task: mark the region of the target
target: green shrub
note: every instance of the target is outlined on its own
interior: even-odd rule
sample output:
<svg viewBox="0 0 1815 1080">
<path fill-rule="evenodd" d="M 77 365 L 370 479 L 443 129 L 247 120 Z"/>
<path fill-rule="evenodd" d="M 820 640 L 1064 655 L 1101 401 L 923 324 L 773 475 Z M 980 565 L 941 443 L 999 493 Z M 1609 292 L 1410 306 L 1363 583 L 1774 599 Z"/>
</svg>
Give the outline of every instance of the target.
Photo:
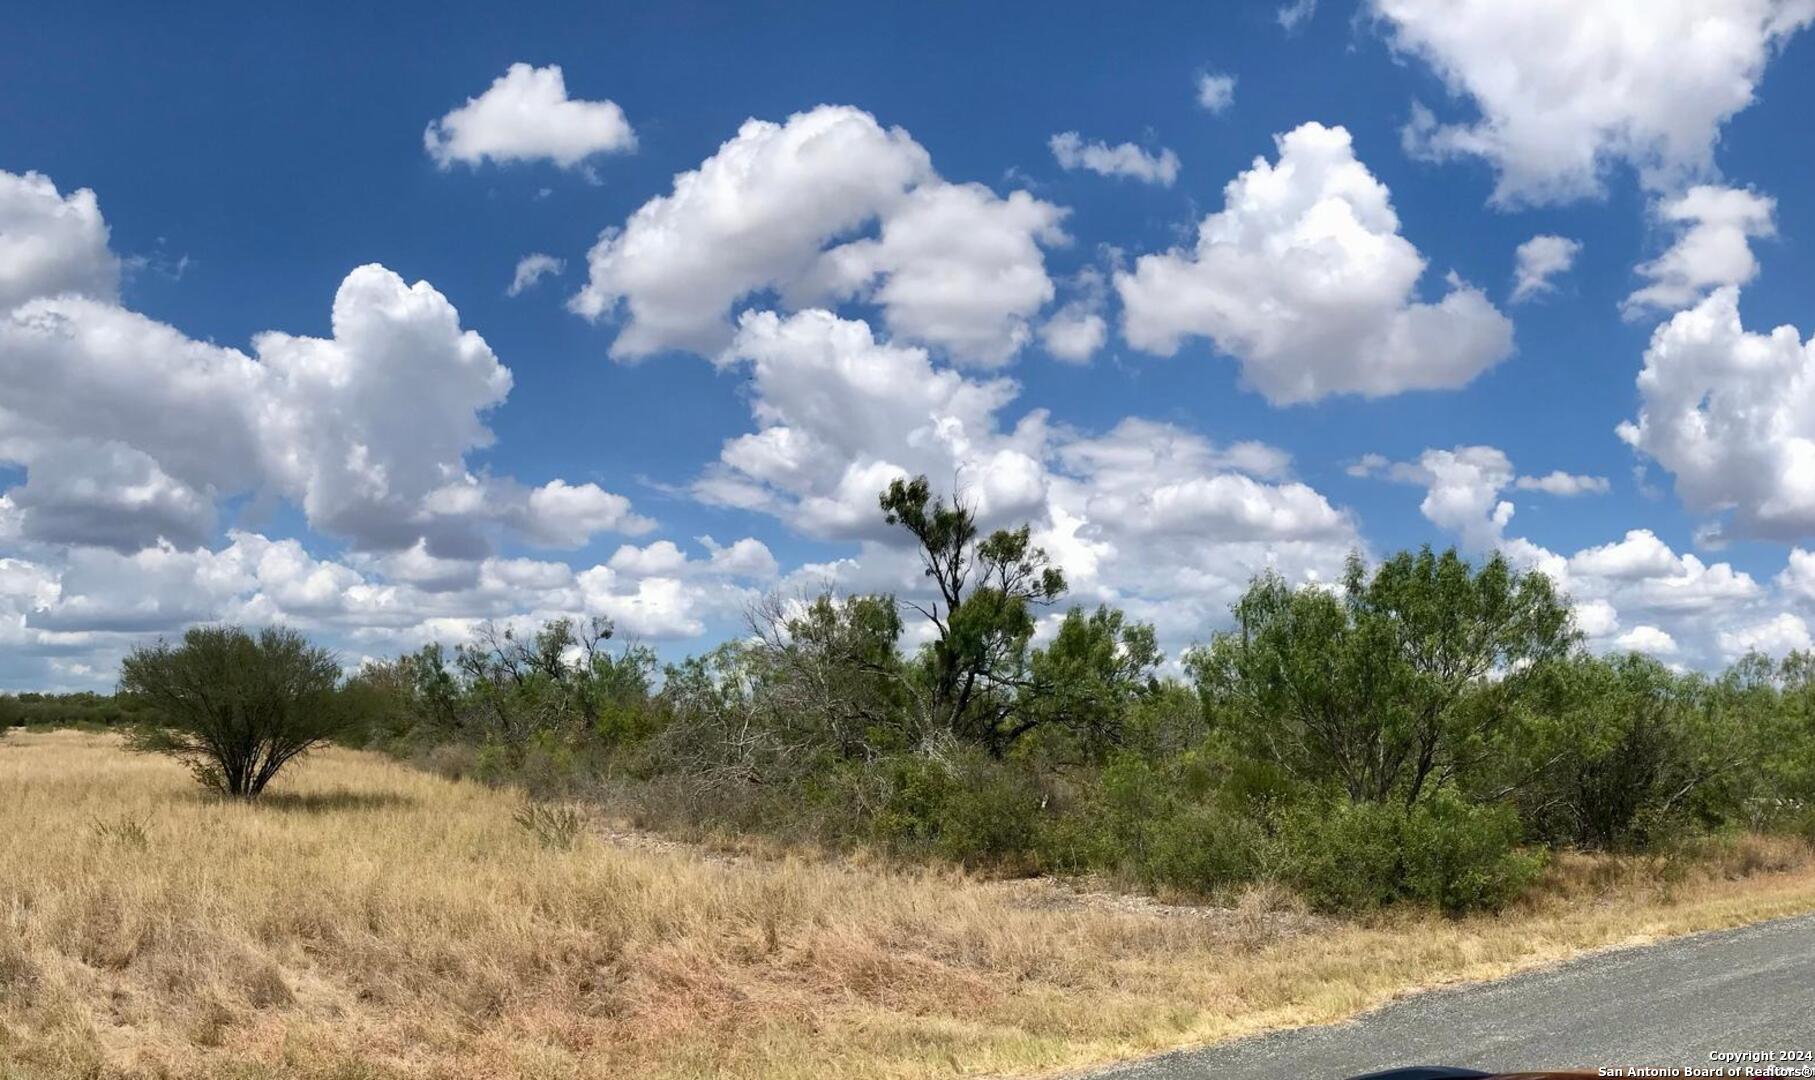
<svg viewBox="0 0 1815 1080">
<path fill-rule="evenodd" d="M 907 754 L 887 757 L 865 770 L 874 773 L 879 791 L 877 805 L 870 823 L 870 831 L 874 839 L 893 851 L 923 853 L 930 850 L 938 839 L 940 816 L 954 782 L 944 762 L 924 754 Z"/>
<path fill-rule="evenodd" d="M 1030 772 L 1002 762 L 983 760 L 961 764 L 954 778 L 957 782 L 948 788 L 938 819 L 938 852 L 971 866 L 982 863 L 1028 862 L 1035 850 L 1042 807 L 1037 779 Z"/>
<path fill-rule="evenodd" d="M 1265 839 L 1257 823 L 1202 806 L 1185 808 L 1153 824 L 1146 856 L 1139 870 L 1146 884 L 1205 894 L 1253 879 L 1259 868 L 1259 855 Z"/>
<path fill-rule="evenodd" d="M 1172 808 L 1173 798 L 1162 775 L 1148 762 L 1131 754 L 1119 754 L 1103 770 L 1099 780 L 1096 804 L 1087 811 L 1103 835 L 1099 842 L 1099 865 L 1138 876 L 1148 860 L 1155 827 Z"/>
<path fill-rule="evenodd" d="M 1429 904 L 1451 913 L 1501 907 L 1535 879 L 1544 864 L 1541 855 L 1522 852 L 1517 848 L 1522 826 L 1515 810 L 1507 805 L 1471 805 L 1448 791 L 1422 802 L 1406 816 L 1402 834 L 1402 893 L 1406 898 Z"/>
<path fill-rule="evenodd" d="M 1119 857 L 1119 849 L 1109 831 L 1104 828 L 1101 816 L 1093 812 L 1096 804 L 1088 803 L 1043 817 L 1034 842 L 1034 850 L 1041 869 L 1057 873 L 1077 873 L 1112 866 Z"/>
<path fill-rule="evenodd" d="M 1397 803 L 1353 803 L 1341 799 L 1300 806 L 1284 818 L 1278 841 L 1281 876 L 1315 906 L 1325 910 L 1366 911 L 1404 899 L 1424 903 L 1452 913 L 1500 907 L 1533 881 L 1542 866 L 1542 858 L 1517 849 L 1522 825 L 1511 807 L 1471 805 L 1450 792 L 1442 792 L 1409 809 Z"/>
<path fill-rule="evenodd" d="M 532 798 L 566 797 L 572 795 L 579 773 L 575 752 L 553 731 L 541 730 L 531 734 L 522 750 L 517 768 L 517 780 Z"/>
<path fill-rule="evenodd" d="M 1002 761 L 950 744 L 933 753 L 922 752 L 888 757 L 874 766 L 880 779 L 881 801 L 869 827 L 873 837 L 891 850 L 912 854 L 937 854 L 970 865 L 1035 862 L 1042 831 L 1042 796 L 1035 773 L 1017 763 Z"/>
<path fill-rule="evenodd" d="M 233 626 L 195 626 L 186 631 L 179 645 L 164 641 L 137 647 L 121 662 L 121 690 L 150 705 L 161 719 L 161 726 L 141 728 L 127 742 L 137 750 L 167 754 L 187 765 L 202 784 L 228 797 L 255 799 L 283 767 L 342 732 L 349 721 L 339 702 L 340 662 L 331 651 L 311 645 L 303 635 L 289 628 L 270 627 L 255 633 Z"/>
<path fill-rule="evenodd" d="M 1810 849 L 1815 849 L 1815 807 L 1803 807 L 1787 818 L 1787 832 L 1800 838 Z"/>
<path fill-rule="evenodd" d="M 507 783 L 516 774 L 509 750 L 498 742 L 488 742 L 480 745 L 473 757 L 470 775 L 481 783 L 497 786 Z"/>
<path fill-rule="evenodd" d="M 1390 903 L 1398 894 L 1401 833 L 1404 821 L 1404 809 L 1394 804 L 1354 803 L 1341 798 L 1298 805 L 1282 817 L 1276 840 L 1275 860 L 1280 876 L 1315 908 L 1333 911 L 1365 911 Z"/>
</svg>

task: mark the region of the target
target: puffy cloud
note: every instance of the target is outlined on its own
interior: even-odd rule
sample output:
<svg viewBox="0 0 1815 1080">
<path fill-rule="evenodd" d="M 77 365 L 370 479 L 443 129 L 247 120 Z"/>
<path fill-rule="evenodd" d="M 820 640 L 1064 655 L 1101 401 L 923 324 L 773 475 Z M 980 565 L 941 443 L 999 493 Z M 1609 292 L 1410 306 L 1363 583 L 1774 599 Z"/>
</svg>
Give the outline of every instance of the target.
<svg viewBox="0 0 1815 1080">
<path fill-rule="evenodd" d="M 1674 656 L 1680 649 L 1672 636 L 1658 627 L 1640 624 L 1618 635 L 1612 644 L 1619 650 L 1644 653 L 1658 657 Z"/>
<path fill-rule="evenodd" d="M 614 553 L 607 565 L 616 573 L 633 578 L 673 575 L 685 567 L 687 558 L 677 545 L 668 540 L 660 540 L 643 547 L 632 545 L 623 545 Z"/>
<path fill-rule="evenodd" d="M 1498 544 L 1514 512 L 1513 504 L 1500 498 L 1501 492 L 1514 480 L 1514 470 L 1505 453 L 1491 446 L 1462 446 L 1451 450 L 1429 449 L 1414 463 L 1386 464 L 1384 471 L 1393 480 L 1425 486 L 1428 492 L 1419 509 L 1428 520 L 1460 536 L 1465 546 L 1474 551 L 1492 550 Z M 1381 468 L 1376 457 L 1375 468 Z"/>
<path fill-rule="evenodd" d="M 1617 610 L 1605 600 L 1578 601 L 1574 607 L 1574 618 L 1577 629 L 1590 640 L 1605 640 L 1613 637 L 1619 629 L 1619 619 Z"/>
<path fill-rule="evenodd" d="M 1107 342 L 1108 324 L 1102 314 L 1107 298 L 1107 281 L 1102 271 L 1087 267 L 1072 278 L 1073 297 L 1052 314 L 1040 328 L 1041 343 L 1054 358 L 1073 363 L 1086 363 Z"/>
<path fill-rule="evenodd" d="M 29 299 L 69 293 L 110 301 L 117 294 L 120 271 L 119 261 L 108 248 L 108 230 L 93 192 L 83 188 L 63 197 L 49 178 L 31 171 L 20 176 L 0 170 L 0 313 L 15 307 Z"/>
<path fill-rule="evenodd" d="M 1106 321 L 1101 315 L 1091 311 L 1067 307 L 1060 310 L 1040 328 L 1041 339 L 1048 352 L 1058 359 L 1081 363 L 1093 356 L 1106 341 L 1108 330 Z"/>
<path fill-rule="evenodd" d="M 1679 615 L 1726 614 L 1736 610 L 1741 603 L 1761 598 L 1764 592 L 1750 576 L 1726 563 L 1706 564 L 1692 554 L 1676 554 L 1649 530 L 1637 529 L 1629 531 L 1623 540 L 1582 550 L 1568 559 L 1569 581 L 1589 581 L 1593 587 L 1605 587 L 1606 583 L 1618 583 L 1622 590 L 1622 607 L 1647 612 Z"/>
<path fill-rule="evenodd" d="M 1693 305 L 1716 287 L 1745 284 L 1755 276 L 1759 267 L 1748 243 L 1752 237 L 1774 236 L 1774 199 L 1746 190 L 1701 184 L 1672 199 L 1663 200 L 1655 209 L 1656 216 L 1679 234 L 1672 246 L 1656 259 L 1637 267 L 1639 273 L 1651 282 L 1628 296 L 1621 306 L 1627 318 L 1638 318 L 1649 310 L 1673 312 Z"/>
<path fill-rule="evenodd" d="M 1128 418 L 1102 437 L 1078 439 L 1058 445 L 1055 452 L 1064 473 L 1087 480 L 1085 509 L 1091 520 L 1125 531 L 1191 537 L 1205 541 L 1252 541 L 1353 540 L 1352 520 L 1309 486 L 1299 482 L 1271 483 L 1265 479 L 1283 477 L 1289 464 L 1282 452 L 1262 444 L 1244 443 L 1223 449 L 1170 425 Z"/>
<path fill-rule="evenodd" d="M 1519 476 L 1514 485 L 1519 490 L 1539 491 L 1561 497 L 1571 497 L 1589 494 L 1604 494 L 1612 489 L 1609 482 L 1605 477 L 1571 474 L 1558 469 L 1542 476 Z"/>
<path fill-rule="evenodd" d="M 814 267 L 827 240 L 857 228 L 900 200 L 911 187 L 933 176 L 929 155 L 900 128 L 884 130 L 870 115 L 854 108 L 826 106 L 793 116 L 784 125 L 752 119 L 697 169 L 676 176 L 672 193 L 644 203 L 621 229 L 608 230 L 589 254 L 590 281 L 571 303 L 576 312 L 596 320 L 622 302 L 627 319 L 612 347 L 612 355 L 626 359 L 673 347 L 714 355 L 730 340 L 725 314 L 732 303 L 751 293 L 799 279 Z"/>
<path fill-rule="evenodd" d="M 780 570 L 772 552 L 760 541 L 748 536 L 729 545 L 721 545 L 706 535 L 697 540 L 709 555 L 705 560 L 692 559 L 672 541 L 660 540 L 641 547 L 629 544 L 620 546 L 607 563 L 612 572 L 627 578 L 724 576 L 758 581 L 774 578 Z"/>
<path fill-rule="evenodd" d="M 74 681 L 87 686 L 110 678 L 121 654 L 149 635 L 174 635 L 195 623 L 227 621 L 256 625 L 280 622 L 299 627 L 330 646 L 369 655 L 395 652 L 433 640 L 461 642 L 482 622 L 490 619 L 521 628 L 549 618 L 609 616 L 625 636 L 663 640 L 695 636 L 712 626 L 728 626 L 774 576 L 773 558 L 760 542 L 748 537 L 724 547 L 702 539 L 706 557 L 690 557 L 668 542 L 624 549 L 609 563 L 577 572 L 564 563 L 521 559 L 448 560 L 431 555 L 421 545 L 405 551 L 338 561 L 313 557 L 299 541 L 234 530 L 223 548 L 182 550 L 166 543 L 125 554 L 103 548 L 68 548 L 39 562 L 0 557 L 0 642 L 38 666 L 0 668 L 0 686 L 22 676 L 41 686 L 47 658 L 80 658 L 89 674 Z"/>
<path fill-rule="evenodd" d="M 1040 244 L 1065 243 L 1062 210 L 1018 190 L 1003 200 L 981 185 L 938 184 L 916 188 L 885 218 L 878 238 L 854 241 L 828 252 L 812 279 L 834 297 L 860 296 L 880 306 L 891 333 L 944 348 L 957 358 L 991 366 L 1007 362 L 1030 339 L 1029 321 L 1054 295 L 1054 286 L 1046 274 Z"/>
<path fill-rule="evenodd" d="M 0 191 L 29 191 L 35 220 L 64 213 L 87 223 L 76 229 L 36 231 L 74 246 L 61 257 L 31 243 L 25 264 L 54 269 L 8 279 L 41 292 L 0 315 L 0 463 L 24 466 L 27 482 L 6 493 L 8 528 L 29 541 L 108 546 L 126 554 L 162 539 L 189 550 L 212 536 L 218 499 L 241 495 L 283 496 L 302 508 L 311 527 L 345 538 L 359 550 L 403 550 L 425 539 L 434 555 L 471 557 L 488 549 L 487 529 L 496 524 L 517 528 L 531 541 L 575 547 L 597 530 L 646 528 L 622 498 L 590 485 L 553 484 L 531 492 L 506 479 L 473 480 L 464 458 L 492 441 L 483 416 L 506 398 L 512 375 L 477 333 L 462 327 L 454 305 L 425 281 L 411 285 L 376 263 L 351 270 L 335 294 L 328 339 L 267 332 L 254 337 L 251 354 L 195 340 L 104 298 L 68 290 L 82 276 L 53 268 L 104 264 L 92 248 L 107 232 L 87 193 L 61 200 L 46 180 L 23 183 L 0 172 Z M 106 293 L 105 273 L 89 287 Z"/>
<path fill-rule="evenodd" d="M 369 570 L 391 581 L 409 585 L 428 593 L 449 592 L 472 587 L 479 579 L 483 565 L 480 561 L 461 558 L 447 558 L 435 555 L 429 551 L 426 542 L 419 542 L 408 549 L 376 555 L 356 556 L 359 568 Z"/>
<path fill-rule="evenodd" d="M 1447 294 L 1437 303 L 1419 302 L 1413 292 L 1427 265 L 1414 246 L 1402 236 L 1386 189 L 1354 155 L 1348 131 L 1310 123 L 1277 138 L 1278 163 L 1259 159 L 1225 188 L 1225 207 L 1200 223 L 1196 249 L 1146 255 L 1115 280 L 1123 305 L 1123 335 L 1136 348 L 1167 356 L 1177 351 L 1186 336 L 1204 335 L 1241 364 L 1243 381 L 1275 404 L 1301 403 L 1344 392 L 1379 397 L 1409 390 L 1458 388 L 1512 353 L 1512 325 L 1478 290 L 1451 277 Z"/>
<path fill-rule="evenodd" d="M 1584 549 L 1570 558 L 1568 567 L 1575 573 L 1622 580 L 1638 580 L 1664 577 L 1672 574 L 1679 568 L 1679 557 L 1650 530 L 1636 529 L 1628 532 L 1623 540 Z"/>
<path fill-rule="evenodd" d="M 1344 467 L 1345 474 L 1354 478 L 1362 479 L 1384 474 L 1390 470 L 1392 462 L 1382 454 L 1369 451 Z"/>
<path fill-rule="evenodd" d="M 1641 405 L 1637 419 L 1619 425 L 1619 436 L 1674 475 L 1676 493 L 1691 511 L 1727 517 L 1710 534 L 1790 539 L 1815 533 L 1815 341 L 1804 343 L 1794 326 L 1782 326 L 1766 334 L 1747 331 L 1740 320 L 1737 288 L 1723 286 L 1691 310 L 1681 312 L 1654 331 L 1637 381 Z"/>
<path fill-rule="evenodd" d="M 1199 74 L 1197 85 L 1197 102 L 1199 106 L 1213 113 L 1221 113 L 1226 111 L 1233 105 L 1236 77 L 1232 75 L 1209 72 Z M 1315 0 L 1301 0 L 1300 6 Z M 1282 25 L 1284 25 L 1284 14 L 1282 9 Z"/>
<path fill-rule="evenodd" d="M 24 466 L 36 497 L 13 494 L 24 531 L 48 543 L 62 539 L 52 527 L 57 519 L 75 522 L 78 497 L 123 511 L 135 504 L 153 511 L 148 521 L 117 520 L 102 537 L 91 522 L 68 539 L 99 540 L 115 546 L 156 539 L 156 526 L 177 523 L 176 538 L 191 540 L 204 525 L 197 514 L 170 514 L 173 507 L 213 501 L 215 494 L 250 491 L 262 485 L 264 449 L 250 408 L 264 385 L 264 373 L 243 353 L 190 340 L 173 329 L 106 302 L 66 295 L 33 300 L 0 316 L 0 379 L 8 388 L 0 404 L 0 460 Z M 104 474 L 162 495 L 151 499 L 103 491 L 98 485 Z M 82 460 L 105 466 L 84 487 L 64 482 Z M 35 521 L 36 509 L 18 505 L 22 501 L 57 511 Z"/>
<path fill-rule="evenodd" d="M 593 483 L 574 485 L 555 479 L 529 492 L 524 512 L 514 520 L 525 533 L 546 546 L 562 548 L 580 547 L 594 534 L 610 531 L 634 534 L 645 532 L 654 527 L 653 522 L 631 512 L 629 500 L 623 496 L 608 492 Z"/>
<path fill-rule="evenodd" d="M 278 487 L 300 503 L 314 526 L 352 539 L 357 545 L 381 549 L 408 546 L 421 536 L 420 504 L 457 471 L 466 452 L 491 444 L 482 414 L 505 400 L 512 376 L 476 332 L 462 329 L 455 308 L 426 281 L 409 285 L 388 269 L 372 264 L 354 269 L 335 293 L 331 340 L 268 332 L 254 338 L 262 391 L 246 403 L 255 438 L 264 444 L 268 474 Z"/>
<path fill-rule="evenodd" d="M 1554 291 L 1553 277 L 1570 269 L 1582 246 L 1579 241 L 1551 234 L 1540 234 L 1521 244 L 1515 251 L 1515 283 L 1511 298 L 1515 304 Z"/>
<path fill-rule="evenodd" d="M 564 260 L 542 253 L 531 253 L 520 259 L 516 266 L 511 284 L 507 288 L 506 295 L 514 297 L 535 286 L 544 276 L 561 274 L 566 266 Z"/>
<path fill-rule="evenodd" d="M 208 497 L 168 475 L 150 455 L 120 443 L 76 438 L 61 445 L 53 452 L 34 454 L 27 483 L 9 493 L 9 503 L 18 514 L 19 534 L 24 540 L 105 546 L 128 554 L 165 538 L 184 548 L 204 544 L 215 530 L 215 507 Z"/>
<path fill-rule="evenodd" d="M 955 483 L 987 527 L 1032 522 L 1036 539 L 1065 568 L 1078 603 L 1122 603 L 1138 618 L 1157 620 L 1168 645 L 1179 646 L 1227 622 L 1227 609 L 1254 573 L 1272 568 L 1296 580 L 1334 576 L 1349 550 L 1362 547 L 1353 519 L 1307 485 L 1291 479 L 1288 455 L 1254 441 L 1222 446 L 1170 424 L 1132 418 L 1097 436 L 1051 427 L 1043 411 L 1030 412 L 1010 428 L 999 419 L 1019 390 L 1009 379 L 974 379 L 935 364 L 924 349 L 878 340 L 866 324 L 811 310 L 785 318 L 773 313 L 748 313 L 723 365 L 748 371 L 757 432 L 727 441 L 718 463 L 696 482 L 695 494 L 707 501 L 770 513 L 807 536 L 860 540 L 857 558 L 799 568 L 787 580 L 809 590 L 833 581 L 839 588 L 915 594 L 926 587 L 914 555 L 881 519 L 877 494 L 894 477 L 924 473 L 944 487 Z"/>
<path fill-rule="evenodd" d="M 100 549 L 73 549 L 60 569 L 56 599 L 31 613 L 29 625 L 46 630 L 136 634 L 179 632 L 187 624 L 220 619 L 240 620 L 255 612 L 283 613 L 300 618 L 319 618 L 371 600 L 360 574 L 346 566 L 312 559 L 297 540 L 272 541 L 261 535 L 235 532 L 224 549 L 184 551 L 165 543 L 127 554 Z"/>
<path fill-rule="evenodd" d="M 1775 584 L 1787 594 L 1805 602 L 1815 601 L 1815 553 L 1798 547 L 1791 550 L 1787 558 L 1785 569 L 1775 578 Z"/>
<path fill-rule="evenodd" d="M 1014 397 L 1017 387 L 1007 379 L 976 381 L 934 366 L 925 349 L 877 341 L 866 324 L 813 309 L 785 318 L 770 312 L 746 313 L 723 365 L 749 367 L 753 410 L 761 429 L 725 443 L 718 466 L 701 479 L 695 490 L 709 501 L 784 514 L 805 534 L 825 537 L 874 535 L 881 528 L 876 494 L 895 476 L 917 473 L 949 477 L 960 463 L 969 465 L 974 474 L 964 478 L 1024 509 L 1038 500 L 1038 494 L 1004 490 L 1003 482 L 1026 472 L 1012 467 L 1017 450 L 1008 446 L 987 455 L 974 452 L 999 441 L 994 412 Z"/>
<path fill-rule="evenodd" d="M 1409 148 L 1437 157 L 1464 155 L 1485 158 L 1498 172 L 1494 201 L 1504 204 L 1558 202 L 1599 193 L 1604 173 L 1617 162 L 1632 166 L 1650 186 L 1664 188 L 1712 169 L 1712 149 L 1726 120 L 1749 105 L 1774 49 L 1815 18 L 1815 0 L 1607 0 L 1589 5 L 1563 0 L 1372 0 L 1372 11 L 1389 25 L 1393 47 L 1427 61 L 1455 95 L 1470 99 L 1480 112 L 1475 122 L 1442 124 L 1420 107 L 1407 134 Z"/>
<path fill-rule="evenodd" d="M 714 356 L 732 341 L 728 309 L 751 294 L 774 290 L 794 309 L 853 295 L 879 304 L 891 329 L 977 362 L 1001 363 L 1028 339 L 1027 321 L 1053 295 L 1039 245 L 1060 242 L 1063 211 L 1019 191 L 1004 200 L 979 185 L 950 185 L 938 177 L 925 150 L 900 128 L 885 129 L 869 114 L 851 107 L 821 106 L 778 123 L 752 119 L 696 169 L 677 175 L 671 193 L 648 201 L 619 229 L 606 230 L 589 254 L 589 283 L 569 302 L 573 311 L 596 321 L 622 309 L 622 324 L 610 353 L 631 360 L 671 347 Z M 826 246 L 872 223 L 879 224 L 877 237 Z"/>
<path fill-rule="evenodd" d="M 778 563 L 767 546 L 755 538 L 747 537 L 722 547 L 709 536 L 701 536 L 698 541 L 710 552 L 710 572 L 757 580 L 773 579 L 779 572 Z"/>
<path fill-rule="evenodd" d="M 549 160 L 563 167 L 573 167 L 594 154 L 623 152 L 635 149 L 636 137 L 621 108 L 615 102 L 569 99 L 562 70 L 557 64 L 539 68 L 516 62 L 483 93 L 429 124 L 424 133 L 424 148 L 444 170 L 458 162 L 476 166 L 488 160 L 495 163 Z"/>
<path fill-rule="evenodd" d="M 1179 167 L 1178 155 L 1164 147 L 1156 155 L 1128 141 L 1112 147 L 1101 141 L 1086 142 L 1076 130 L 1052 135 L 1048 145 L 1060 167 L 1069 171 L 1081 169 L 1108 177 L 1127 178 L 1168 187 L 1175 182 Z M 1226 100 L 1222 106 L 1204 106 L 1219 109 L 1227 105 Z"/>
<path fill-rule="evenodd" d="M 1253 442 L 1221 446 L 1173 425 L 1130 418 L 1101 436 L 1068 438 L 1056 444 L 1046 520 L 1035 536 L 1064 566 L 1078 603 L 1106 602 L 1125 607 L 1133 617 L 1155 623 L 1167 647 L 1176 648 L 1229 624 L 1229 609 L 1255 575 L 1271 570 L 1296 583 L 1337 580 L 1349 552 L 1366 550 L 1352 517 L 1307 485 L 1290 479 L 1290 459 L 1277 449 Z"/>
<path fill-rule="evenodd" d="M 672 577 L 654 576 L 634 579 L 634 590 L 619 590 L 616 576 L 608 568 L 598 567 L 578 575 L 578 581 L 588 609 L 606 615 L 632 637 L 671 639 L 695 637 L 704 632 L 705 624 L 694 607 L 691 595 L 682 582 Z"/>
<path fill-rule="evenodd" d="M 1788 612 L 1783 612 L 1765 621 L 1720 632 L 1721 649 L 1731 658 L 1757 651 L 1778 658 L 1791 651 L 1806 651 L 1814 644 L 1807 624 L 1802 617 Z"/>
</svg>

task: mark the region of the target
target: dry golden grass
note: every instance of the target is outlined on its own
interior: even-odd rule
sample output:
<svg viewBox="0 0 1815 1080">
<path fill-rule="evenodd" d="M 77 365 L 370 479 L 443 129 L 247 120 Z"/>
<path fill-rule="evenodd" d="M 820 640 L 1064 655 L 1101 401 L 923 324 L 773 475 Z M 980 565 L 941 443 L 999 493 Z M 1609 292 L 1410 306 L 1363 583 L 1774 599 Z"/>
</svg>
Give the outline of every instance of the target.
<svg viewBox="0 0 1815 1080">
<path fill-rule="evenodd" d="M 257 807 L 208 801 L 173 763 L 126 754 L 107 737 L 57 732 L 0 738 L 0 1077 L 911 1077 L 1046 1072 L 1356 1012 L 1415 986 L 1492 976 L 1606 945 L 1815 909 L 1815 868 L 1792 846 L 1746 845 L 1723 864 L 1657 887 L 1657 866 L 1567 859 L 1535 899 L 1502 917 L 1453 920 L 1407 913 L 1362 924 L 1312 920 L 1259 890 L 1232 911 L 1204 913 L 1076 893 L 1048 883 L 987 883 L 946 872 L 906 872 L 839 861 L 716 859 L 687 850 L 586 840 L 567 851 L 540 846 L 512 818 L 520 803 L 507 793 L 438 779 L 366 754 L 332 751 L 301 764 Z"/>
</svg>

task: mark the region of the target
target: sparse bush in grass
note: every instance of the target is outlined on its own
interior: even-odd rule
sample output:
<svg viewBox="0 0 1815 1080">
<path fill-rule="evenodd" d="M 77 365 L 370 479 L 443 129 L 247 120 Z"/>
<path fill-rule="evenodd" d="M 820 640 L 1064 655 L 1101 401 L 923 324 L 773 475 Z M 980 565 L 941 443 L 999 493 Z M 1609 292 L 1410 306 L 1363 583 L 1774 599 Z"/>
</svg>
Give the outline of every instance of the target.
<svg viewBox="0 0 1815 1080">
<path fill-rule="evenodd" d="M 543 799 L 572 796 L 579 779 L 579 767 L 574 749 L 550 731 L 539 731 L 530 736 L 520 753 L 520 762 L 515 772 L 515 778 L 532 798 Z"/>
<path fill-rule="evenodd" d="M 418 757 L 418 764 L 429 771 L 444 778 L 454 780 L 465 779 L 475 775 L 479 750 L 469 745 L 460 743 L 443 743 L 429 748 Z"/>
<path fill-rule="evenodd" d="M 570 805 L 532 801 L 527 803 L 514 814 L 513 820 L 542 846 L 551 850 L 568 851 L 576 847 L 584 831 L 584 818 L 577 808 Z"/>
<path fill-rule="evenodd" d="M 149 845 L 149 832 L 144 822 L 129 815 L 123 815 L 113 819 L 96 818 L 91 824 L 91 831 L 101 843 L 130 849 L 143 850 Z"/>
<path fill-rule="evenodd" d="M 1789 834 L 1797 837 L 1811 849 L 1815 849 L 1815 806 L 1798 807 L 1794 812 L 1786 812 L 1782 819 L 1786 830 Z"/>
<path fill-rule="evenodd" d="M 256 798 L 285 765 L 342 731 L 347 718 L 333 695 L 340 678 L 339 662 L 331 652 L 310 645 L 301 634 L 286 628 L 268 628 L 255 635 L 235 626 L 192 627 L 177 646 L 164 641 L 135 649 L 122 663 L 121 687 L 155 708 L 162 726 L 141 729 L 132 740 L 136 749 L 167 754 L 184 762 L 204 785 L 228 797 Z"/>
</svg>

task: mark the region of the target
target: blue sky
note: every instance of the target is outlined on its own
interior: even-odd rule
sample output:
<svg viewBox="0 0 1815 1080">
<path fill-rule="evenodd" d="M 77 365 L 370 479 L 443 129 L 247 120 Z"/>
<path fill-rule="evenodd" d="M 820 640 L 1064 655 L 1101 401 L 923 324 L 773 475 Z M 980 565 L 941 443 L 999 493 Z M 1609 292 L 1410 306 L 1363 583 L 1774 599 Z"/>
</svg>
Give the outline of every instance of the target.
<svg viewBox="0 0 1815 1080">
<path fill-rule="evenodd" d="M 0 688 L 105 686 L 132 643 L 200 620 L 293 621 L 357 658 L 459 637 L 480 620 L 602 614 L 675 656 L 737 632 L 742 608 L 763 592 L 915 588 L 913 559 L 870 520 L 874 486 L 905 469 L 960 482 L 995 519 L 1032 521 L 1086 603 L 1115 602 L 1156 623 L 1174 650 L 1218 630 L 1241 583 L 1261 569 L 1326 580 L 1346 552 L 1453 543 L 1549 572 L 1573 596 L 1590 643 L 1710 668 L 1745 650 L 1806 647 L 1815 589 L 1815 360 L 1802 344 L 1811 323 L 1814 146 L 1802 118 L 1815 89 L 1810 0 L 1502 5 L 1479 0 L 1323 0 L 1312 5 L 929 5 L 856 14 L 847 5 L 542 5 L 510 14 L 459 4 L 155 11 L 71 4 L 17 14 L 0 50 L 0 556 Z M 1527 296 L 1514 297 L 1517 250 L 1537 236 L 1567 254 Z M 520 259 L 539 252 L 564 267 L 507 296 Z M 1212 109 L 1201 98 L 1204 78 L 1233 80 Z M 676 175 L 704 175 L 680 200 Z"/>
</svg>

